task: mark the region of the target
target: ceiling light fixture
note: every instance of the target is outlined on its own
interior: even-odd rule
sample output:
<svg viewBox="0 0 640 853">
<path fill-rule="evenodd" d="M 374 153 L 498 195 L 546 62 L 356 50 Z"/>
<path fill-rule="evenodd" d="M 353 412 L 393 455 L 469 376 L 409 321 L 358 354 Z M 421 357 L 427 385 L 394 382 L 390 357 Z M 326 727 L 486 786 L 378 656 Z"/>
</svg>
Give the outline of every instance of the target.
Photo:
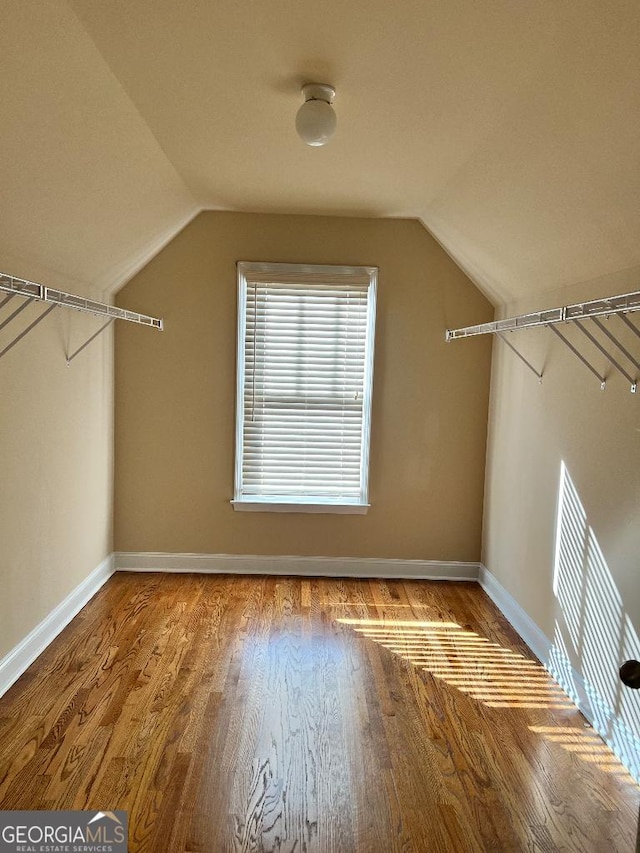
<svg viewBox="0 0 640 853">
<path fill-rule="evenodd" d="M 296 129 L 300 137 L 307 145 L 316 147 L 325 145 L 336 130 L 337 120 L 332 105 L 335 94 L 335 90 L 331 85 L 310 83 L 304 85 L 301 90 L 306 102 L 301 106 L 296 115 Z"/>
</svg>

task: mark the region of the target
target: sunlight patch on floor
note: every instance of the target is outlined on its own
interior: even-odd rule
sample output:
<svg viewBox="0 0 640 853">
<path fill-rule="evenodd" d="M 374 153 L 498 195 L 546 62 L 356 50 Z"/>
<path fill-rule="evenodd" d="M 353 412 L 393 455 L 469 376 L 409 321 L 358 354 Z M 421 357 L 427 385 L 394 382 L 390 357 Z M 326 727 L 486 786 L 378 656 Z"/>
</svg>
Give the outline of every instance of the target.
<svg viewBox="0 0 640 853">
<path fill-rule="evenodd" d="M 613 774 L 631 784 L 635 784 L 635 780 L 596 731 L 589 727 L 581 728 L 566 726 L 528 726 L 529 730 L 544 737 L 548 741 L 558 745 L 566 751 L 574 754 L 584 762 L 595 765 L 605 773 Z"/>
<path fill-rule="evenodd" d="M 337 621 L 352 628 L 355 632 L 396 654 L 460 691 L 492 708 L 527 708 L 571 709 L 573 705 L 567 696 L 539 664 L 509 649 L 503 647 L 453 622 L 408 620 L 368 619 L 341 617 Z"/>
</svg>

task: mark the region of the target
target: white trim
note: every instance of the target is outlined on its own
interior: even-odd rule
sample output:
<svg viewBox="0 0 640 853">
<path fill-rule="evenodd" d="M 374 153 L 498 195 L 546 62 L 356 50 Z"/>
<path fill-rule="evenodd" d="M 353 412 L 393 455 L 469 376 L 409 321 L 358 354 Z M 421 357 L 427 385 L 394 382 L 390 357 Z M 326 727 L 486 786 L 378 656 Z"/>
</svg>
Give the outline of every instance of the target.
<svg viewBox="0 0 640 853">
<path fill-rule="evenodd" d="M 497 580 L 484 565 L 480 564 L 478 579 L 479 584 L 544 666 L 547 665 L 552 644 L 548 638 L 513 597 Z"/>
<path fill-rule="evenodd" d="M 163 572 L 291 575 L 329 577 L 374 577 L 408 579 L 475 581 L 478 577 L 479 563 L 471 562 L 335 557 L 274 556 L 148 552 L 115 552 L 116 571 L 158 571 Z"/>
<path fill-rule="evenodd" d="M 236 353 L 236 393 L 234 495 L 232 503 L 235 510 L 257 511 L 366 514 L 368 507 L 369 452 L 373 377 L 376 304 L 378 268 L 370 266 L 319 265 L 237 261 L 238 304 Z M 366 298 L 366 329 L 364 337 L 364 362 L 360 430 L 358 494 L 341 502 L 341 495 L 331 495 L 335 500 L 324 500 L 322 494 L 310 494 L 304 490 L 290 499 L 279 493 L 270 494 L 270 485 L 277 489 L 270 477 L 260 477 L 260 487 L 267 490 L 267 494 L 256 496 L 245 490 L 245 475 L 263 473 L 262 462 L 251 462 L 245 471 L 245 422 L 247 415 L 247 401 L 245 397 L 247 378 L 247 324 L 249 288 L 267 284 L 277 290 L 281 284 L 310 290 L 316 285 L 347 286 L 361 292 Z M 355 444 L 346 446 L 340 438 L 331 448 L 344 450 L 355 469 Z M 271 355 L 263 353 L 260 347 L 259 363 L 270 363 Z M 303 488 L 303 484 L 294 478 L 289 484 L 291 488 Z M 338 490 L 340 482 L 325 482 L 325 486 Z M 278 332 L 274 332 L 274 343 L 280 340 Z M 259 410 L 265 403 L 264 397 L 260 397 Z M 325 504 L 334 508 L 318 509 Z M 264 425 L 267 434 L 271 435 L 270 428 Z M 332 412 L 338 413 L 340 408 L 332 408 Z M 256 308 L 256 323 L 260 314 Z M 255 506 L 264 500 L 265 506 Z M 254 341 L 258 330 L 254 327 Z M 355 482 L 348 487 L 355 489 Z M 352 360 L 345 354 L 348 363 Z"/>
<path fill-rule="evenodd" d="M 298 284 L 301 276 L 310 281 L 319 281 L 323 283 L 330 281 L 346 281 L 350 283 L 368 286 L 373 276 L 377 275 L 378 267 L 372 266 L 312 264 L 265 262 L 237 261 L 237 269 L 247 281 L 271 283 L 273 280 Z"/>
<path fill-rule="evenodd" d="M 531 618 L 515 599 L 497 580 L 485 566 L 481 563 L 478 578 L 479 584 L 543 665 L 558 682 L 589 721 L 593 723 L 594 713 L 589 700 L 581 673 L 572 666 L 570 676 L 574 683 L 569 683 L 551 664 L 551 651 L 554 644 Z"/>
<path fill-rule="evenodd" d="M 2 696 L 67 625 L 115 572 L 114 554 L 111 554 L 59 604 L 19 643 L 0 661 L 0 696 Z"/>
<path fill-rule="evenodd" d="M 575 704 L 584 716 L 622 762 L 640 785 L 640 739 L 608 710 L 602 707 L 595 710 L 592 703 L 597 697 L 589 697 L 583 676 L 575 667 L 571 667 L 568 676 L 552 665 L 551 654 L 553 643 L 524 610 L 511 594 L 504 588 L 484 565 L 479 565 L 478 581 L 482 588 L 552 676 Z"/>
<path fill-rule="evenodd" d="M 330 503 L 280 502 L 269 501 L 265 500 L 259 501 L 242 498 L 237 500 L 231 500 L 234 510 L 248 512 L 275 512 L 298 513 L 343 514 L 367 514 L 370 504 L 356 503 Z"/>
</svg>

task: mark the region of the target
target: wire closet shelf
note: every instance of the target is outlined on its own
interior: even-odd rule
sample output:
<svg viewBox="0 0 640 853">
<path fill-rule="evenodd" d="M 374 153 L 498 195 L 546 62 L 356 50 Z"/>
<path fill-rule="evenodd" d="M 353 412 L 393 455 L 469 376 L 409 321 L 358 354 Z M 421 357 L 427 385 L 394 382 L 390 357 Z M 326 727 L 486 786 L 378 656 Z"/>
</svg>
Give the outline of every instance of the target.
<svg viewBox="0 0 640 853">
<path fill-rule="evenodd" d="M 640 362 L 622 342 L 618 336 L 605 327 L 599 318 L 617 317 L 631 333 L 640 339 L 640 330 L 626 315 L 640 310 L 640 290 L 630 293 L 567 305 L 542 311 L 522 314 L 491 322 L 455 329 L 447 329 L 445 337 L 447 342 L 463 338 L 489 334 L 497 335 L 525 364 L 542 382 L 542 375 L 516 348 L 507 338 L 505 333 L 536 327 L 548 327 L 598 379 L 602 390 L 606 388 L 606 377 L 601 375 L 591 362 L 557 327 L 561 324 L 573 324 L 582 334 L 630 384 L 631 393 L 637 392 L 638 377 L 631 374 L 587 328 L 582 321 L 590 320 L 599 331 L 634 367 L 636 371 L 640 371 Z"/>
<path fill-rule="evenodd" d="M 107 321 L 81 346 L 72 353 L 67 355 L 67 365 L 108 327 L 117 319 L 163 331 L 163 320 L 147 315 L 56 289 L 28 280 L 4 273 L 0 273 L 0 293 L 9 294 L 0 301 L 0 310 L 17 296 L 25 300 L 0 323 L 0 331 L 10 324 L 31 304 L 35 301 L 49 304 L 47 308 L 0 351 L 0 358 L 10 350 L 58 306 L 69 308 L 103 318 Z"/>
</svg>

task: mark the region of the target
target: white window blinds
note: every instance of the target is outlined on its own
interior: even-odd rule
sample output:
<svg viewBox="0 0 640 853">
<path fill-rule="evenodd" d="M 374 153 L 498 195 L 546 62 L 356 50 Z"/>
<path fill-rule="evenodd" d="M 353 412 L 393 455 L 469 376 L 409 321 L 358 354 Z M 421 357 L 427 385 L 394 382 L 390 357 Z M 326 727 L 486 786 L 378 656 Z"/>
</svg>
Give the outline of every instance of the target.
<svg viewBox="0 0 640 853">
<path fill-rule="evenodd" d="M 238 265 L 239 293 L 237 441 L 235 504 L 285 505 L 366 507 L 372 378 L 376 272 L 374 268 L 308 266 L 242 263 Z"/>
</svg>

